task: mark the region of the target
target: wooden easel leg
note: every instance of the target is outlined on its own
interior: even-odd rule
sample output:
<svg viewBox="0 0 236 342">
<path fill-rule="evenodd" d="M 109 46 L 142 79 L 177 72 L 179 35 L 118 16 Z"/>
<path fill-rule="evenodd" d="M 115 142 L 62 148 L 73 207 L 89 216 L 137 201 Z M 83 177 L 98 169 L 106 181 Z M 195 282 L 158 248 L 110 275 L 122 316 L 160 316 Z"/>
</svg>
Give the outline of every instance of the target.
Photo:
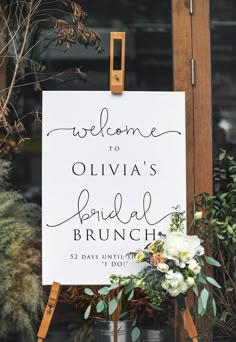
<svg viewBox="0 0 236 342">
<path fill-rule="evenodd" d="M 43 341 L 47 336 L 51 321 L 56 307 L 60 293 L 60 291 L 61 287 L 59 283 L 55 282 L 53 282 L 51 289 L 46 307 L 44 313 L 39 329 L 37 336 L 38 338 L 37 342 L 43 342 Z"/>
<path fill-rule="evenodd" d="M 198 334 L 194 323 L 188 307 L 186 302 L 186 308 L 183 312 L 182 310 L 181 313 L 184 323 L 184 326 L 189 336 L 192 340 L 194 342 L 198 342 L 198 337 L 197 339 Z"/>
</svg>

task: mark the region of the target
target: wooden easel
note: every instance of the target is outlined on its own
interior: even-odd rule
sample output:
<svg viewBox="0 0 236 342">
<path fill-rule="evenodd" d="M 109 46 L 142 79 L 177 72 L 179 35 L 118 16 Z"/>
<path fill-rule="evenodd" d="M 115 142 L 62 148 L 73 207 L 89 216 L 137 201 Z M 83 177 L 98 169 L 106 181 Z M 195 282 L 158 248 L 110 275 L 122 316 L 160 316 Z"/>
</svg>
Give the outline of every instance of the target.
<svg viewBox="0 0 236 342">
<path fill-rule="evenodd" d="M 43 342 L 44 339 L 46 339 L 47 335 L 50 325 L 56 306 L 59 298 L 60 292 L 61 287 L 59 283 L 55 282 L 52 285 L 47 304 L 44 313 L 39 329 L 37 336 L 38 338 L 37 342 Z"/>
<path fill-rule="evenodd" d="M 125 32 L 111 32 L 110 37 L 110 91 L 114 94 L 121 94 L 124 89 L 125 62 Z M 38 338 L 37 342 L 43 342 L 46 338 L 56 306 L 59 298 L 60 292 L 61 287 L 59 283 L 54 282 L 51 288 L 48 300 L 41 323 L 38 332 L 37 336 Z M 121 70 L 114 70 L 114 46 L 115 40 L 121 40 Z M 117 319 L 114 315 L 114 342 L 117 342 Z"/>
<path fill-rule="evenodd" d="M 124 90 L 125 68 L 125 32 L 111 32 L 110 37 L 110 90 L 112 94 L 121 94 Z M 56 306 L 59 298 L 60 292 L 61 287 L 59 283 L 55 282 L 52 285 L 48 300 L 41 323 L 39 329 L 37 336 L 38 338 L 37 342 L 42 342 L 46 339 L 47 335 Z M 185 310 L 181 310 L 182 317 L 184 321 L 184 326 L 189 336 L 193 342 L 198 342 L 196 327 L 195 326 L 187 305 L 185 302 L 184 309 Z M 115 40 L 121 40 L 121 69 L 114 70 L 114 48 Z M 118 331 L 117 327 L 118 319 L 118 313 L 115 312 L 113 315 L 114 321 L 114 342 L 118 342 Z"/>
</svg>

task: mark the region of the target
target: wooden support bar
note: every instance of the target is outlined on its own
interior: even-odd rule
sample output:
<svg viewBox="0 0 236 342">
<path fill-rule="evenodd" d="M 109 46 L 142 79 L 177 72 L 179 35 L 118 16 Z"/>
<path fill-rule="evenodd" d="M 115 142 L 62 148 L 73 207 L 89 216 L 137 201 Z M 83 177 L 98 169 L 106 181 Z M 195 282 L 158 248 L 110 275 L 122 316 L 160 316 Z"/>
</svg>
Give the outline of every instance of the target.
<svg viewBox="0 0 236 342">
<path fill-rule="evenodd" d="M 192 28 L 193 50 L 193 54 L 195 61 L 195 76 L 194 97 L 194 140 L 195 152 L 194 156 L 195 168 L 195 193 L 207 192 L 212 193 L 213 178 L 212 153 L 212 106 L 211 83 L 211 55 L 210 32 L 210 1 L 202 0 L 198 0 L 194 2 L 194 14 L 192 17 Z M 195 322 L 199 331 L 203 332 L 207 332 L 209 342 L 210 340 L 210 333 L 209 328 L 211 325 L 211 320 L 197 316 Z M 205 246 L 205 255 L 212 255 L 212 249 L 206 240 Z M 211 266 L 206 264 L 204 267 L 207 274 L 211 275 L 213 271 Z"/>
<path fill-rule="evenodd" d="M 48 300 L 41 323 L 37 336 L 38 338 L 38 342 L 42 342 L 47 336 L 48 331 L 50 326 L 53 315 L 57 304 L 60 293 L 60 291 L 61 287 L 59 283 L 55 282 L 54 282 L 51 288 L 51 289 Z"/>
<path fill-rule="evenodd" d="M 181 311 L 182 319 L 183 317 L 184 327 L 186 331 L 187 331 L 188 335 L 192 340 L 196 341 L 198 340 L 197 338 L 198 334 L 194 323 L 188 307 L 186 303 L 186 309 L 183 311 Z"/>
<path fill-rule="evenodd" d="M 111 32 L 110 37 L 110 91 L 114 94 L 118 94 L 122 93 L 124 89 L 125 69 L 125 32 Z M 114 46 L 115 40 L 121 40 L 121 69 L 119 70 L 114 70 Z"/>
<path fill-rule="evenodd" d="M 185 91 L 186 111 L 186 145 L 187 147 L 186 151 L 187 187 L 187 214 L 188 228 L 192 220 L 191 216 L 192 206 L 192 201 L 194 194 L 194 177 L 195 173 L 194 166 L 194 109 L 193 88 L 191 82 L 191 69 L 192 47 L 191 18 L 189 7 L 189 1 L 177 0 L 172 0 L 172 20 L 173 26 L 172 30 L 173 34 L 173 62 L 174 84 L 174 91 Z M 182 318 L 177 309 L 176 312 L 176 342 L 182 342 L 186 341 Z M 188 295 L 188 300 L 191 306 L 194 300 L 193 296 Z"/>
<path fill-rule="evenodd" d="M 179 91 L 185 91 L 186 99 L 186 123 L 187 145 L 187 195 L 188 227 L 191 220 L 191 212 L 193 195 L 202 192 L 212 192 L 212 155 L 211 92 L 210 37 L 210 13 L 209 8 L 210 4 L 210 0 L 202 0 L 194 1 L 193 14 L 190 14 L 190 0 L 172 0 L 173 32 L 173 51 L 174 73 L 174 90 Z M 182 324 L 177 314 L 177 342 L 184 342 L 185 338 L 183 334 Z M 198 331 L 205 331 L 209 326 L 209 321 L 197 318 L 196 323 Z M 192 86 L 191 64 L 192 59 L 195 65 L 194 82 Z M 194 295 L 188 295 L 188 303 L 194 305 Z M 211 255 L 208 245 L 206 247 L 206 254 Z M 211 273 L 209 268 L 209 274 Z"/>
</svg>

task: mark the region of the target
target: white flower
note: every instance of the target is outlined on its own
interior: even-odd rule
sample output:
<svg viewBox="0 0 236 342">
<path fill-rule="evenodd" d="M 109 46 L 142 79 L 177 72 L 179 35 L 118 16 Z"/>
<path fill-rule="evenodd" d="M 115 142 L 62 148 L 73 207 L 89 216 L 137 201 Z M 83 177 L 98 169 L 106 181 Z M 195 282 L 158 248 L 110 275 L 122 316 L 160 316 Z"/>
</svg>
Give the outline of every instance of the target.
<svg viewBox="0 0 236 342">
<path fill-rule="evenodd" d="M 204 249 L 201 245 L 200 239 L 196 235 L 190 236 L 192 235 L 187 235 L 181 232 L 170 232 L 167 237 L 164 244 L 164 250 L 163 255 L 165 258 L 173 260 L 177 266 L 181 268 L 185 267 L 186 262 L 187 263 L 197 255 L 201 255 L 204 254 Z"/>
<path fill-rule="evenodd" d="M 195 285 L 195 281 L 193 277 L 188 277 L 186 280 L 186 282 L 189 287 L 193 287 Z"/>
<path fill-rule="evenodd" d="M 194 215 L 194 220 L 201 220 L 203 216 L 203 212 L 201 211 L 196 211 Z"/>
<path fill-rule="evenodd" d="M 163 273 L 165 273 L 169 270 L 169 266 L 165 263 L 159 263 L 157 266 L 157 270 Z"/>
<path fill-rule="evenodd" d="M 175 297 L 179 295 L 180 293 L 184 293 L 188 290 L 188 286 L 184 280 L 182 273 L 178 272 L 174 272 L 172 269 L 165 274 L 165 278 L 162 282 L 161 284 L 162 286 L 171 296 Z"/>
<path fill-rule="evenodd" d="M 188 261 L 188 269 L 194 273 L 196 275 L 201 271 L 201 267 L 195 259 L 191 259 L 193 260 Z"/>
</svg>

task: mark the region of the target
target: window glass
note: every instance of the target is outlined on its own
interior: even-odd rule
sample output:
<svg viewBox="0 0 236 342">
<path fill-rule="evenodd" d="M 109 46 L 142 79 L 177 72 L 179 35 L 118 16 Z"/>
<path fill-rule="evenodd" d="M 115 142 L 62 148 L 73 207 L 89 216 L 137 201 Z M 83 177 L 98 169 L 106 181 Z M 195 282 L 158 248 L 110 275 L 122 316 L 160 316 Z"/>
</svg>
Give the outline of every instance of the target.
<svg viewBox="0 0 236 342">
<path fill-rule="evenodd" d="M 86 48 L 78 43 L 73 44 L 68 50 L 51 42 L 52 36 L 47 37 L 36 47 L 32 49 L 32 55 L 43 68 L 43 74 L 39 69 L 32 73 L 27 62 L 22 64 L 21 71 L 22 81 L 29 83 L 27 87 L 22 87 L 15 97 L 14 104 L 20 116 L 32 111 L 37 114 L 24 120 L 26 135 L 31 139 L 22 145 L 21 150 L 13 159 L 12 180 L 16 189 L 21 190 L 27 199 L 41 204 L 41 127 L 39 123 L 41 119 L 41 90 L 109 90 L 109 44 L 111 31 L 126 31 L 126 57 L 125 90 L 130 91 L 173 91 L 172 38 L 171 9 L 171 0 L 165 0 L 154 1 L 128 0 L 115 1 L 105 0 L 97 1 L 81 0 L 80 5 L 88 14 L 88 25 L 101 35 L 103 50 L 102 54 L 97 53 L 95 48 L 90 47 Z M 87 342 L 92 341 L 91 323 L 84 324 L 79 310 L 67 304 L 68 300 L 65 295 L 64 303 L 60 303 L 57 308 L 53 326 L 49 333 L 48 341 L 62 341 Z M 157 335 L 155 329 L 168 328 L 167 333 L 165 330 L 159 333 L 166 341 L 174 341 L 174 314 L 173 303 L 166 303 L 162 312 L 157 314 L 144 303 L 140 303 L 139 323 L 148 329 L 143 334 L 143 341 L 152 341 Z M 38 34 L 50 33 L 50 27 L 42 25 Z M 11 62 L 8 62 L 8 80 L 10 80 L 12 69 Z M 35 81 L 35 76 L 38 80 L 38 85 L 31 86 L 31 82 Z M 62 19 L 66 14 L 62 13 Z"/>
<path fill-rule="evenodd" d="M 226 149 L 229 154 L 236 156 L 236 100 L 235 96 L 236 90 L 236 46 L 235 42 L 236 28 L 236 2 L 232 0 L 216 0 L 218 1 L 211 0 L 211 37 L 212 69 L 212 90 L 213 112 L 212 116 L 213 122 L 213 147 L 214 157 L 219 155 L 220 148 Z"/>
</svg>

